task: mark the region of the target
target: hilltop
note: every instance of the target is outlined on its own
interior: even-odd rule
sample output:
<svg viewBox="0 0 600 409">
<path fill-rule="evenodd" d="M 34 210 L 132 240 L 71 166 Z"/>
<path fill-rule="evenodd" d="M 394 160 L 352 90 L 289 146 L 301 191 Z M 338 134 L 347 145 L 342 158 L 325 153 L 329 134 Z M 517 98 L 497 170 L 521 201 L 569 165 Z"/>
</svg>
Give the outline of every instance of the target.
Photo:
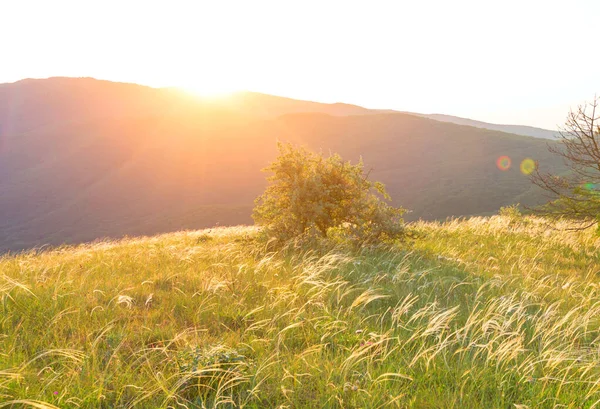
<svg viewBox="0 0 600 409">
<path fill-rule="evenodd" d="M 442 122 L 403 113 L 375 111 L 347 104 L 323 104 L 253 93 L 237 94 L 228 99 L 207 100 L 173 89 L 161 89 L 89 79 L 54 78 L 46 80 L 25 80 L 17 83 L 0 85 L 0 215 L 0 252 L 15 251 L 47 244 L 78 243 L 104 237 L 151 234 L 178 230 L 251 223 L 253 201 L 265 188 L 265 175 L 260 172 L 276 156 L 276 141 L 290 141 L 324 153 L 335 152 L 352 161 L 363 159 L 372 179 L 386 183 L 395 204 L 412 210 L 407 219 L 443 219 L 449 216 L 493 214 L 502 206 L 518 202 L 528 205 L 542 202 L 544 197 L 519 170 L 519 164 L 526 158 L 537 160 L 548 170 L 561 171 L 562 162 L 547 151 L 546 140 Z M 513 165 L 507 172 L 496 168 L 496 160 L 505 154 L 512 158 Z"/>
<path fill-rule="evenodd" d="M 599 242 L 592 232 L 567 232 L 564 225 L 549 226 L 544 219 L 495 217 L 444 222 L 419 222 L 412 226 L 420 239 L 390 246 L 354 250 L 328 245 L 274 250 L 256 238 L 257 230 L 252 227 L 222 228 L 127 239 L 0 258 L 0 399 L 6 405 L 13 401 L 45 407 L 121 407 L 152 408 L 184 405 L 192 409 L 219 404 L 252 408 L 284 406 L 299 408 L 322 407 L 371 408 L 507 408 L 592 407 L 600 401 L 598 343 L 600 339 L 597 273 L 600 269 Z"/>
<path fill-rule="evenodd" d="M 142 117 L 184 112 L 193 113 L 198 109 L 218 106 L 227 110 L 254 117 L 271 118 L 293 113 L 319 113 L 337 116 L 364 115 L 388 113 L 404 113 L 446 122 L 526 136 L 548 139 L 555 139 L 556 131 L 526 126 L 494 124 L 442 114 L 427 114 L 389 110 L 371 109 L 344 103 L 321 103 L 247 91 L 236 92 L 228 96 L 216 98 L 202 98 L 175 88 L 155 88 L 129 83 L 121 83 L 91 78 L 54 77 L 46 79 L 27 79 L 11 83 L 0 84 L 0 134 L 15 134 L 54 124 L 87 122 L 100 119 Z"/>
</svg>

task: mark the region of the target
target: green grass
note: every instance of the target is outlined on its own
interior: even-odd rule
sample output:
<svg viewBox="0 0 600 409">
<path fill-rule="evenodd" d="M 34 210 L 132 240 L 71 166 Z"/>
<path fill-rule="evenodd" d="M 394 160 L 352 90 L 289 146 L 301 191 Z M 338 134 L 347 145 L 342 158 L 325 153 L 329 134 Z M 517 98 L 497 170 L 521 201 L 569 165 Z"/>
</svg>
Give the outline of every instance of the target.
<svg viewBox="0 0 600 409">
<path fill-rule="evenodd" d="M 418 223 L 413 226 L 421 238 L 411 242 L 387 247 L 362 249 L 290 247 L 276 252 L 256 238 L 258 232 L 252 227 L 214 229 L 95 244 L 0 258 L 0 407 L 163 408 L 241 407 L 320 408 L 590 408 L 600 406 L 600 244 L 591 231 L 574 233 L 548 228 L 544 220 L 533 218 L 516 219 L 498 216 L 442 223 Z"/>
</svg>

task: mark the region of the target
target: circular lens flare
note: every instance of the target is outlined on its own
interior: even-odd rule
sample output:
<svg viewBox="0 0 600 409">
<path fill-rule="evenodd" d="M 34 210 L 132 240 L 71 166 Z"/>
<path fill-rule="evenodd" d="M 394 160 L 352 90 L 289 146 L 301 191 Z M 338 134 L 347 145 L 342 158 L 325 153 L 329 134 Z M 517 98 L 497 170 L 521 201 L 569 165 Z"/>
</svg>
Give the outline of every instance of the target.
<svg viewBox="0 0 600 409">
<path fill-rule="evenodd" d="M 589 194 L 596 196 L 600 196 L 600 184 L 592 183 L 593 182 L 588 182 L 586 183 L 582 183 L 580 186 L 581 189 L 585 191 Z"/>
<path fill-rule="evenodd" d="M 510 168 L 511 164 L 511 160 L 510 157 L 506 156 L 502 156 L 497 159 L 496 164 L 499 170 L 506 171 Z"/>
<path fill-rule="evenodd" d="M 520 167 L 521 172 L 525 175 L 529 175 L 530 174 L 535 170 L 536 166 L 536 165 L 535 161 L 529 158 L 526 158 L 521 162 Z"/>
</svg>

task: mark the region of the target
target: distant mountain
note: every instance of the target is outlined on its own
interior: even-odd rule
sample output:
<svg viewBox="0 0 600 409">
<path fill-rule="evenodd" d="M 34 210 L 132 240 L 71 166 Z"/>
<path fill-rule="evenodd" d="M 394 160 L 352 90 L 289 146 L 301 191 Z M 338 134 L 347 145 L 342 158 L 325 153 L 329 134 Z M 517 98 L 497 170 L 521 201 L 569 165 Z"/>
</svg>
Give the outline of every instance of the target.
<svg viewBox="0 0 600 409">
<path fill-rule="evenodd" d="M 245 91 L 236 93 L 227 98 L 224 98 L 222 104 L 253 115 L 264 117 L 277 117 L 281 115 L 293 113 L 321 113 L 336 116 L 363 115 L 368 114 L 377 114 L 381 112 L 354 105 L 342 103 L 334 103 L 330 104 L 299 100 L 283 97 Z"/>
<path fill-rule="evenodd" d="M 519 201 L 527 205 L 544 200 L 519 171 L 519 163 L 528 156 L 554 170 L 562 165 L 548 151 L 544 140 L 437 121 L 403 113 L 381 113 L 346 104 L 322 104 L 252 93 L 237 94 L 227 100 L 202 100 L 176 90 L 160 89 L 88 79 L 59 78 L 0 85 L 0 251 L 17 250 L 45 244 L 75 243 L 102 237 L 149 234 L 182 229 L 208 227 L 215 225 L 249 223 L 253 200 L 266 187 L 265 175 L 259 171 L 276 157 L 276 141 L 290 141 L 324 153 L 336 152 L 353 161 L 363 158 L 372 178 L 383 181 L 397 204 L 413 210 L 407 217 L 431 219 L 496 212 L 499 207 Z M 512 157 L 513 165 L 507 172 L 496 168 L 497 158 L 504 155 Z"/>
<path fill-rule="evenodd" d="M 339 116 L 392 113 L 401 113 L 393 110 L 373 110 L 350 104 L 338 103 L 330 104 L 299 100 L 247 91 L 235 93 L 228 97 L 214 100 L 207 100 L 174 88 L 159 89 L 128 83 L 118 83 L 90 78 L 76 78 L 56 77 L 47 79 L 29 79 L 7 84 L 0 84 L 0 132 L 13 134 L 58 123 L 73 122 L 81 122 L 104 118 L 122 118 L 159 115 L 174 113 L 193 112 L 199 108 L 210 109 L 220 109 L 246 116 L 272 118 L 291 113 L 322 113 Z M 517 125 L 501 125 L 441 114 L 424 114 L 408 112 L 401 112 L 441 121 L 539 138 L 554 139 L 559 132 L 539 128 Z"/>
<path fill-rule="evenodd" d="M 90 78 L 74 78 L 56 77 L 47 79 L 29 79 L 7 84 L 0 84 L 0 134 L 16 134 L 55 124 L 80 123 L 107 118 L 125 118 L 205 112 L 226 112 L 244 116 L 274 118 L 284 114 L 304 112 L 316 112 L 342 116 L 378 113 L 358 106 L 340 103 L 328 104 L 297 100 L 252 92 L 238 92 L 226 98 L 212 99 L 204 99 L 192 94 L 173 88 L 158 89 L 129 83 L 118 83 Z"/>
<path fill-rule="evenodd" d="M 410 113 L 412 114 L 443 122 L 448 122 L 456 124 L 463 125 L 509 133 L 546 139 L 556 139 L 560 136 L 558 131 L 554 131 L 535 127 L 518 125 L 505 125 L 493 124 L 469 119 L 453 116 L 441 114 L 426 114 Z"/>
</svg>

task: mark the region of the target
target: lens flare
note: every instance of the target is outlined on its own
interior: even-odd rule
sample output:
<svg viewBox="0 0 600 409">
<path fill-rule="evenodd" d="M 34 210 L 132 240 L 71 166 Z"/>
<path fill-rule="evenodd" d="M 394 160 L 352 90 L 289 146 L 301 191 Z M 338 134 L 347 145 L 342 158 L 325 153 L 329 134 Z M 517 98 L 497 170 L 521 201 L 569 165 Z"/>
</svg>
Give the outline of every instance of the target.
<svg viewBox="0 0 600 409">
<path fill-rule="evenodd" d="M 511 161 L 510 157 L 506 156 L 502 156 L 497 159 L 496 164 L 499 169 L 503 171 L 505 171 L 509 169 L 511 165 Z"/>
<path fill-rule="evenodd" d="M 526 158 L 521 162 L 520 167 L 521 172 L 525 175 L 529 175 L 530 174 L 535 170 L 536 166 L 535 161 L 529 158 Z"/>
<path fill-rule="evenodd" d="M 592 183 L 593 182 L 589 182 L 585 183 L 581 183 L 580 185 L 580 189 L 582 189 L 584 194 L 586 193 L 589 194 L 596 196 L 596 197 L 600 196 L 600 184 Z"/>
</svg>

